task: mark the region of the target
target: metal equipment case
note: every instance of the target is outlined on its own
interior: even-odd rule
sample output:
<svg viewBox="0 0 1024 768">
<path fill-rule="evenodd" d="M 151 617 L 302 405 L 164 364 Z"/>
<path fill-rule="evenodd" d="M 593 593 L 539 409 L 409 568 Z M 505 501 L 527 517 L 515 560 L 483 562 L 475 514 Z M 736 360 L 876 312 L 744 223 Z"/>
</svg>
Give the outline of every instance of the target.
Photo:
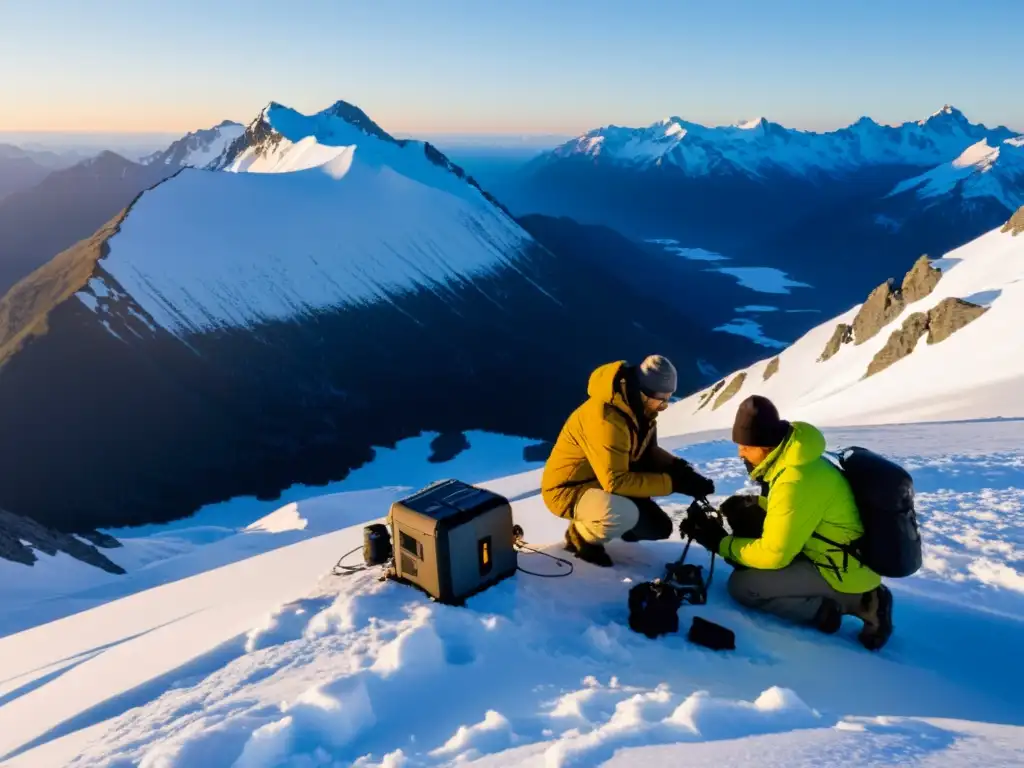
<svg viewBox="0 0 1024 768">
<path fill-rule="evenodd" d="M 392 504 L 389 514 L 393 537 L 394 555 L 393 577 L 419 587 L 442 603 L 459 604 L 472 595 L 515 573 L 517 566 L 510 501 L 502 496 L 457 480 L 444 480 L 429 486 L 406 498 Z"/>
</svg>

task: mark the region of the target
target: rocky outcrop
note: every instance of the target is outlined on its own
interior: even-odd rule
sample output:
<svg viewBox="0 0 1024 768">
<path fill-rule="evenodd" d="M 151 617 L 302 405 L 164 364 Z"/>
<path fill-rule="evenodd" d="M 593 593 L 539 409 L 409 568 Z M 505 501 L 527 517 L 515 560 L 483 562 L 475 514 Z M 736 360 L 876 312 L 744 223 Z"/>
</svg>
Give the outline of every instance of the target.
<svg viewBox="0 0 1024 768">
<path fill-rule="evenodd" d="M 928 315 L 924 313 L 914 313 L 904 321 L 902 327 L 891 334 L 886 344 L 874 357 L 869 364 L 866 375 L 868 377 L 880 372 L 912 353 L 920 339 L 928 331 Z"/>
<path fill-rule="evenodd" d="M 891 278 L 874 290 L 862 306 L 852 324 L 854 345 L 859 345 L 874 337 L 881 329 L 899 315 L 904 307 L 904 300 L 899 290 L 893 287 L 893 282 Z"/>
<path fill-rule="evenodd" d="M 776 355 L 768 364 L 763 375 L 763 380 L 767 381 L 779 371 L 780 365 L 780 358 Z"/>
<path fill-rule="evenodd" d="M 746 372 L 741 372 L 732 379 L 714 402 L 713 410 L 717 410 L 721 406 L 737 394 L 742 388 L 745 382 L 747 376 Z"/>
<path fill-rule="evenodd" d="M 943 300 L 927 313 L 914 313 L 905 320 L 901 328 L 891 334 L 885 346 L 877 353 L 869 364 L 865 377 L 869 377 L 884 370 L 913 352 L 922 336 L 927 335 L 927 344 L 938 344 L 986 312 L 987 308 L 953 297 Z"/>
<path fill-rule="evenodd" d="M 927 255 L 922 255 L 906 275 L 901 286 L 901 293 L 905 304 L 909 304 L 927 296 L 932 292 L 942 276 L 942 271 L 931 266 L 931 261 Z"/>
<path fill-rule="evenodd" d="M 843 323 L 839 323 L 836 327 L 834 332 L 817 361 L 820 362 L 825 362 L 837 354 L 842 345 L 849 343 L 853 337 L 853 329 L 851 325 Z"/>
<path fill-rule="evenodd" d="M 1005 233 L 1012 233 L 1013 237 L 1024 231 L 1024 207 L 1021 207 L 1007 222 L 1003 227 L 1001 231 Z"/>
<path fill-rule="evenodd" d="M 705 407 L 725 385 L 725 380 L 723 379 L 715 383 L 708 391 L 701 395 L 698 406 L 698 411 Z"/>
<path fill-rule="evenodd" d="M 105 548 L 119 548 L 123 546 L 121 542 L 107 534 L 93 530 L 93 531 L 78 532 L 77 536 L 86 540 L 98 547 Z"/>
<path fill-rule="evenodd" d="M 56 555 L 59 550 L 81 561 L 113 574 L 124 574 L 125 570 L 110 560 L 96 549 L 73 535 L 54 531 L 31 519 L 0 510 L 0 558 L 31 566 L 38 560 L 35 550 L 51 556 Z M 107 546 L 111 546 L 110 541 L 119 546 L 121 545 L 111 537 L 95 532 L 89 532 L 103 539 Z"/>
<path fill-rule="evenodd" d="M 928 313 L 928 344 L 935 344 L 945 340 L 954 333 L 975 320 L 987 311 L 986 308 L 958 298 L 951 297 L 943 300 Z"/>
</svg>

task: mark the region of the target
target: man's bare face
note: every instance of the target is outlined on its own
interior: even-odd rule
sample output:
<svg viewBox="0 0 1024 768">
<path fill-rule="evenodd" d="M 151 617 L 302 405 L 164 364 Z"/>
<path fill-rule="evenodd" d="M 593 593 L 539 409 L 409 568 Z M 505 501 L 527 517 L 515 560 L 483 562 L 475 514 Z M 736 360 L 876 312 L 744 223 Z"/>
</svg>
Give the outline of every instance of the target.
<svg viewBox="0 0 1024 768">
<path fill-rule="evenodd" d="M 658 415 L 668 407 L 671 399 L 671 393 L 666 393 L 655 393 L 652 397 L 646 394 L 642 394 L 645 416 L 652 421 L 656 419 Z"/>
<path fill-rule="evenodd" d="M 774 449 L 763 447 L 738 445 L 738 452 L 739 457 L 754 467 L 758 466 L 771 454 Z"/>
</svg>

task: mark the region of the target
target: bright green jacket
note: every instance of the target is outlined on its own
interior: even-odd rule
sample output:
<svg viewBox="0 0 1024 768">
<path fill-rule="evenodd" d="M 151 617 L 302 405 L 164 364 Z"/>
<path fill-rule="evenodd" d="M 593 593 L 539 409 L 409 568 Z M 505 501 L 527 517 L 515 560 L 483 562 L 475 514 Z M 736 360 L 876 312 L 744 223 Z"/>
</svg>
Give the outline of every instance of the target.
<svg viewBox="0 0 1024 768">
<path fill-rule="evenodd" d="M 800 552 L 815 563 L 826 580 L 838 591 L 845 593 L 863 593 L 876 588 L 882 581 L 877 574 L 835 546 L 811 535 L 817 534 L 837 544 L 847 544 L 863 535 L 863 528 L 850 486 L 839 470 L 823 455 L 827 441 L 818 429 L 807 423 L 794 422 L 789 437 L 752 471 L 751 479 L 769 484 L 768 497 L 760 500 L 767 513 L 761 538 L 756 539 L 726 536 L 720 545 L 719 555 L 754 569 L 779 569 L 789 565 Z"/>
</svg>

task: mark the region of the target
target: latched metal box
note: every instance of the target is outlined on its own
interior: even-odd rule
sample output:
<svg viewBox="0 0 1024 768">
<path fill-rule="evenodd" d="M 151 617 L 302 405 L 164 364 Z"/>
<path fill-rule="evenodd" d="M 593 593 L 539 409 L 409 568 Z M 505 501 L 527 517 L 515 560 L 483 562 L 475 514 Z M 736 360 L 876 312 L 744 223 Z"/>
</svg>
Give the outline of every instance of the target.
<svg viewBox="0 0 1024 768">
<path fill-rule="evenodd" d="M 429 486 L 411 496 L 393 503 L 389 513 L 394 549 L 394 575 L 397 579 L 417 585 L 441 603 L 458 604 L 470 596 L 515 573 L 517 566 L 511 507 L 506 497 L 456 480 L 444 480 Z"/>
</svg>

